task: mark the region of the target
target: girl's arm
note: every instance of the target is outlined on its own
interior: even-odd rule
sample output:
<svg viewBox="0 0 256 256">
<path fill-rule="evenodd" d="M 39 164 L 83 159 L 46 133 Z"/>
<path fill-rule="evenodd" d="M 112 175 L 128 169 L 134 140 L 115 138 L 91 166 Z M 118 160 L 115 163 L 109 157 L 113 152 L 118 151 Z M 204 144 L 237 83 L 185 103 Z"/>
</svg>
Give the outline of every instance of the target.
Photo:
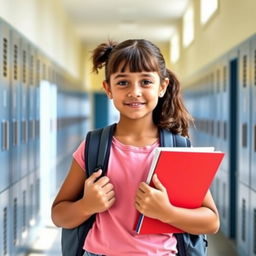
<svg viewBox="0 0 256 256">
<path fill-rule="evenodd" d="M 85 179 L 85 172 L 74 159 L 73 161 L 70 170 L 54 201 L 52 207 L 52 219 L 55 225 L 66 228 L 73 228 L 79 225 L 89 218 L 92 214 L 105 211 L 112 206 L 115 200 L 113 185 L 109 182 L 109 178 L 105 176 L 100 178 L 101 173 L 102 171 L 100 170 L 92 174 L 89 178 Z"/>
<path fill-rule="evenodd" d="M 194 209 L 189 209 L 177 207 L 173 206 L 169 201 L 168 195 L 165 188 L 158 179 L 156 175 L 153 175 L 153 181 L 156 189 L 151 187 L 145 183 L 141 183 L 138 190 L 136 195 L 135 206 L 137 210 L 146 216 L 158 219 L 163 222 L 170 224 L 191 234 L 216 233 L 218 230 L 220 225 L 218 212 L 212 197 L 210 191 L 208 191 L 204 199 L 201 207 Z"/>
</svg>

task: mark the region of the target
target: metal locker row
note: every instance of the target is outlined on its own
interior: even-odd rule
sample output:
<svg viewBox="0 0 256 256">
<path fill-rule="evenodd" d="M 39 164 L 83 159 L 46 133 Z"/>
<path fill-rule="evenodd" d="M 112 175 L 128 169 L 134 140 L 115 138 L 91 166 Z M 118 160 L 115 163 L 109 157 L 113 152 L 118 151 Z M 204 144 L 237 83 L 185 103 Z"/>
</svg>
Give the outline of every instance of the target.
<svg viewBox="0 0 256 256">
<path fill-rule="evenodd" d="M 224 160 L 216 176 L 211 188 L 215 200 L 219 210 L 221 222 L 221 230 L 226 236 L 236 240 L 237 249 L 240 256 L 256 255 L 256 231 L 255 227 L 256 215 L 256 176 L 255 172 L 256 166 L 256 36 L 253 36 L 234 48 L 203 70 L 199 76 L 197 81 L 187 89 L 186 95 L 192 114 L 196 119 L 200 129 L 197 129 L 195 139 L 193 145 L 204 145 L 202 139 L 208 141 L 205 135 L 205 131 L 212 135 L 209 140 L 212 145 L 226 153 Z M 207 79 L 211 81 L 213 88 L 209 90 L 206 82 L 202 82 L 207 77 L 211 77 L 213 74 L 213 79 Z M 208 125 L 208 129 L 205 129 L 204 119 Z M 209 128 L 212 124 L 213 129 Z M 209 94 L 205 93 L 207 90 Z"/>
<path fill-rule="evenodd" d="M 0 245 L 0 255 L 24 255 L 26 246 L 28 246 L 28 238 L 29 234 L 34 228 L 35 204 L 32 204 L 35 192 L 30 190 L 36 188 L 35 170 L 35 166 L 31 165 L 29 170 L 29 164 L 30 160 L 34 156 L 29 154 L 29 142 L 31 141 L 28 135 L 30 131 L 28 118 L 31 113 L 27 103 L 35 100 L 34 95 L 29 95 L 28 91 L 33 85 L 29 84 L 29 76 L 33 77 L 34 69 L 29 70 L 29 55 L 32 48 L 26 40 L 16 31 L 0 19 L 0 66 L 1 70 L 0 77 L 0 84 L 1 104 L 0 108 L 1 136 L 1 145 L 0 158 L 2 166 L 0 184 L 0 219 L 1 223 L 0 227 L 1 241 L 4 241 Z M 31 109 L 36 109 L 32 103 Z M 34 146 L 33 151 L 37 150 Z"/>
</svg>

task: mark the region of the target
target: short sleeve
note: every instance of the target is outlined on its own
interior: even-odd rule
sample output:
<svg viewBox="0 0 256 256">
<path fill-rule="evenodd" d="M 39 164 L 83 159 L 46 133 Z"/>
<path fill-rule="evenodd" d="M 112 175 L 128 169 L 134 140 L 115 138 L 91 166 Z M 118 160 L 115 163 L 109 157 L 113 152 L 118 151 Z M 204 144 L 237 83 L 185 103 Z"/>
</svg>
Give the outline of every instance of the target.
<svg viewBox="0 0 256 256">
<path fill-rule="evenodd" d="M 81 142 L 81 143 L 73 154 L 73 157 L 82 169 L 85 170 L 85 162 L 84 155 L 85 145 L 85 141 Z"/>
</svg>

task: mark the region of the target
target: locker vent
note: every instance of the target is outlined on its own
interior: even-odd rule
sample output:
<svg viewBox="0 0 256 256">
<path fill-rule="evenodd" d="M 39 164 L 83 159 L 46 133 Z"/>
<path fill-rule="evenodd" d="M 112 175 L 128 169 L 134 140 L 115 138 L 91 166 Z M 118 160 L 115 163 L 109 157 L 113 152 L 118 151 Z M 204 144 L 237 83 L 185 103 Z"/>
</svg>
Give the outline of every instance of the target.
<svg viewBox="0 0 256 256">
<path fill-rule="evenodd" d="M 226 183 L 223 183 L 223 217 L 225 220 L 226 216 Z"/>
<path fill-rule="evenodd" d="M 26 200 L 26 190 L 23 190 L 23 204 L 22 211 L 23 215 L 22 224 L 22 231 L 23 233 L 26 229 L 26 213 L 27 215 L 26 210 L 27 203 Z"/>
<path fill-rule="evenodd" d="M 253 253 L 256 254 L 256 209 L 254 209 L 253 214 Z"/>
<path fill-rule="evenodd" d="M 245 122 L 242 126 L 242 146 L 246 148 L 247 146 L 247 125 Z"/>
<path fill-rule="evenodd" d="M 7 77 L 8 65 L 7 63 L 8 59 L 8 40 L 5 38 L 3 38 L 3 76 L 6 77 Z"/>
<path fill-rule="evenodd" d="M 227 84 L 227 68 L 228 67 L 224 66 L 223 71 L 223 91 L 226 92 Z"/>
<path fill-rule="evenodd" d="M 27 76 L 26 78 L 27 74 L 26 65 L 27 59 L 27 55 L 25 49 L 23 52 L 22 61 L 23 65 L 22 63 L 23 70 L 22 75 L 22 80 L 25 85 L 27 78 Z"/>
<path fill-rule="evenodd" d="M 18 47 L 15 43 L 14 48 L 14 70 L 13 77 L 14 75 L 14 80 L 17 80 L 18 78 Z"/>
<path fill-rule="evenodd" d="M 17 243 L 17 198 L 15 198 L 14 201 L 14 207 L 13 212 L 14 210 L 13 217 L 13 245 L 16 245 Z"/>
<path fill-rule="evenodd" d="M 227 140 L 227 123 L 225 120 L 224 122 L 223 126 L 224 124 L 223 138 L 225 140 Z"/>
<path fill-rule="evenodd" d="M 243 87 L 246 87 L 247 85 L 247 55 L 244 55 L 243 58 Z"/>
<path fill-rule="evenodd" d="M 242 224 L 241 231 L 241 235 L 242 241 L 245 241 L 246 239 L 246 203 L 245 199 L 242 199 L 242 221 L 241 226 Z"/>
<path fill-rule="evenodd" d="M 34 83 L 34 57 L 32 56 L 30 56 L 30 85 L 33 85 Z"/>
<path fill-rule="evenodd" d="M 3 255 L 7 255 L 7 208 L 6 206 L 3 210 Z"/>
</svg>

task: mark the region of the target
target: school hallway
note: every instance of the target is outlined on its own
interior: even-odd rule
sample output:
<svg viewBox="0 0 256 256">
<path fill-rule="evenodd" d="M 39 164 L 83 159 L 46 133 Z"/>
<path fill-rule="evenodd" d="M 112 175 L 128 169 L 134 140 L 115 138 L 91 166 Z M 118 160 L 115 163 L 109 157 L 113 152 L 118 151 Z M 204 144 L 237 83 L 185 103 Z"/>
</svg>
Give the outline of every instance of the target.
<svg viewBox="0 0 256 256">
<path fill-rule="evenodd" d="M 41 230 L 40 235 L 35 243 L 32 248 L 30 253 L 27 254 L 27 256 L 61 256 L 61 231 L 57 228 L 51 224 Z M 238 256 L 235 250 L 235 246 L 232 241 L 224 236 L 220 232 L 216 235 L 208 235 L 208 252 L 207 256 Z M 49 248 L 46 251 L 45 248 Z"/>
</svg>

